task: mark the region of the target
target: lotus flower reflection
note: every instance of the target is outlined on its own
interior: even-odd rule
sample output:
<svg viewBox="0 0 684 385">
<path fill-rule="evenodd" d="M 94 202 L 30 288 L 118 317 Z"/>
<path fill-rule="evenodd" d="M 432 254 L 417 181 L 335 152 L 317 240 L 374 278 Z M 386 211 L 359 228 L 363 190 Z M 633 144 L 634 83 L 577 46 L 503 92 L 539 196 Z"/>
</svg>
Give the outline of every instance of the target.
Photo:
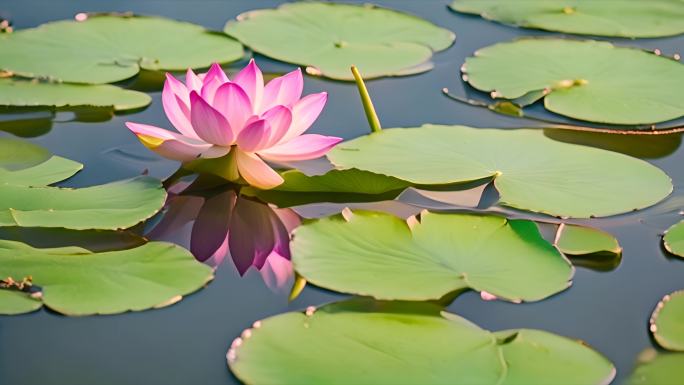
<svg viewBox="0 0 684 385">
<path fill-rule="evenodd" d="M 290 209 L 281 209 L 241 196 L 232 190 L 220 191 L 201 196 L 178 194 L 170 190 L 164 217 L 145 235 L 152 240 L 171 241 L 189 238 L 189 248 L 197 260 L 216 267 L 222 264 L 228 256 L 241 276 L 251 268 L 260 272 L 267 286 L 275 290 L 285 287 L 293 277 L 289 245 L 291 231 L 301 223 L 300 217 Z"/>
<path fill-rule="evenodd" d="M 252 59 L 231 81 L 218 64 L 214 64 L 207 73 L 196 75 L 190 68 L 187 72 L 185 84 L 168 74 L 162 93 L 163 108 L 169 120 L 179 133 L 153 126 L 130 122 L 126 123 L 127 127 L 134 132 L 145 146 L 166 158 L 186 162 L 202 158 L 217 158 L 229 155 L 227 174 L 231 180 L 242 179 L 255 187 L 266 189 L 278 186 L 284 179 L 264 161 L 285 162 L 313 159 L 325 155 L 341 138 L 304 133 L 319 116 L 327 100 L 327 92 L 312 94 L 302 98 L 303 80 L 300 69 L 274 79 L 264 86 L 262 73 Z"/>
</svg>

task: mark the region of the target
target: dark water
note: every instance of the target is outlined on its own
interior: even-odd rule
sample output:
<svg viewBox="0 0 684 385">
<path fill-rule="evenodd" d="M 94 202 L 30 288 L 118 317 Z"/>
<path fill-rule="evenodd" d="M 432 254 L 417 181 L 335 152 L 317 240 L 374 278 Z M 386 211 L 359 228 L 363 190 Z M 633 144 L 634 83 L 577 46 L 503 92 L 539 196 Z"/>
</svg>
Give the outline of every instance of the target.
<svg viewBox="0 0 684 385">
<path fill-rule="evenodd" d="M 217 279 L 203 290 L 168 308 L 114 316 L 70 318 L 44 311 L 22 316 L 0 317 L 0 384 L 225 384 L 237 382 L 225 365 L 225 353 L 232 339 L 253 322 L 264 317 L 345 297 L 308 286 L 295 302 L 288 304 L 286 293 L 275 294 L 265 287 L 258 273 L 252 272 L 241 279 L 233 267 L 226 264 L 218 271 Z M 659 234 L 678 220 L 684 199 L 682 189 L 684 174 L 679 136 L 626 139 L 588 137 L 580 139 L 643 156 L 666 171 L 675 181 L 675 192 L 669 200 L 645 211 L 589 222 L 616 235 L 624 249 L 623 261 L 615 271 L 602 273 L 578 268 L 572 288 L 543 302 L 519 305 L 483 301 L 471 292 L 459 298 L 448 309 L 492 330 L 522 327 L 543 329 L 587 341 L 617 365 L 619 384 L 630 372 L 638 352 L 652 346 L 646 324 L 653 306 L 665 294 L 684 287 L 684 261 L 668 257 L 661 248 Z M 515 127 L 525 124 L 520 120 L 496 115 L 485 110 L 459 104 L 440 95 L 442 86 L 460 92 L 459 68 L 465 57 L 480 47 L 524 35 L 551 35 L 543 32 L 524 31 L 449 12 L 444 1 L 377 1 L 377 3 L 409 11 L 455 31 L 458 37 L 455 46 L 435 56 L 435 70 L 418 76 L 374 81 L 368 83 L 384 127 L 415 126 L 425 123 L 461 124 L 485 127 Z M 177 166 L 174 162 L 162 161 L 149 153 L 122 124 L 127 120 L 166 126 L 159 93 L 153 93 L 154 103 L 144 111 L 98 123 L 70 121 L 71 113 L 59 113 L 48 134 L 31 139 L 60 155 L 85 163 L 86 169 L 68 182 L 69 186 L 83 186 L 136 176 L 148 167 L 154 176 L 167 177 Z M 245 10 L 276 5 L 279 1 L 140 1 L 117 1 L 1 0 L 0 17 L 13 20 L 15 28 L 31 27 L 48 21 L 69 18 L 82 11 L 122 11 L 165 16 L 201 24 L 220 31 L 225 21 Z M 305 93 L 329 91 L 329 103 L 312 131 L 351 138 L 368 133 L 355 85 L 306 77 Z M 671 54 L 684 48 L 684 37 L 632 41 L 619 39 L 620 44 L 637 45 Z M 264 72 L 283 72 L 293 67 L 256 56 Z"/>
</svg>

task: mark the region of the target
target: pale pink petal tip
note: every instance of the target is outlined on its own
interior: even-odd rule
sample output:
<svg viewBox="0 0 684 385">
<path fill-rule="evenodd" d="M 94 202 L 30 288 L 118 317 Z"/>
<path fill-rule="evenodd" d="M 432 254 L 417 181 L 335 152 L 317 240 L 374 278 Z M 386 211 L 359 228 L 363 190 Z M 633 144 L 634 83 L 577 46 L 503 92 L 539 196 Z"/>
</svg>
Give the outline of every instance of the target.
<svg viewBox="0 0 684 385">
<path fill-rule="evenodd" d="M 283 178 L 255 154 L 246 153 L 242 151 L 237 151 L 237 163 L 240 175 L 251 185 L 261 189 L 271 189 L 278 186 L 284 182 Z"/>
<path fill-rule="evenodd" d="M 318 158 L 323 156 L 337 144 L 343 140 L 342 138 L 315 134 L 306 134 L 297 137 L 283 144 L 278 145 L 262 151 L 259 151 L 259 155 L 266 159 L 279 162 L 284 162 L 306 160 Z"/>
</svg>

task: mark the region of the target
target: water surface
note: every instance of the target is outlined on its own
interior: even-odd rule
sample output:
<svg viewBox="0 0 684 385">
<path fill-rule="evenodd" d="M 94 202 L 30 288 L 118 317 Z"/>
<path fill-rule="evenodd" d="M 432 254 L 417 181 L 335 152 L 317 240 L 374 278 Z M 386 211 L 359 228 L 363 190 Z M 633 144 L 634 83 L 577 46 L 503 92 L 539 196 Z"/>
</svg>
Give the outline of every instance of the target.
<svg viewBox="0 0 684 385">
<path fill-rule="evenodd" d="M 205 384 L 236 384 L 225 363 L 225 353 L 232 339 L 257 319 L 346 297 L 308 286 L 294 303 L 287 303 L 287 293 L 274 293 L 265 287 L 258 273 L 251 272 L 241 279 L 231 264 L 220 267 L 216 280 L 205 289 L 168 308 L 123 315 L 71 318 L 45 311 L 15 317 L 0 317 L 0 384 Z M 459 297 L 448 309 L 488 329 L 537 328 L 581 339 L 606 355 L 618 367 L 618 384 L 628 375 L 639 352 L 652 345 L 647 329 L 648 318 L 657 301 L 666 293 L 684 288 L 684 261 L 667 256 L 660 246 L 660 233 L 680 218 L 684 172 L 679 135 L 657 138 L 640 137 L 621 147 L 626 152 L 643 156 L 664 170 L 674 179 L 675 193 L 666 201 L 648 210 L 589 222 L 616 235 L 624 249 L 622 264 L 612 272 L 599 272 L 578 268 L 572 289 L 538 303 L 517 305 L 499 302 L 484 302 L 473 292 Z M 519 127 L 524 122 L 453 102 L 440 94 L 443 86 L 462 93 L 458 70 L 465 58 L 480 47 L 526 35 L 553 35 L 557 34 L 516 29 L 448 11 L 446 1 L 416 0 L 375 1 L 376 3 L 415 13 L 457 33 L 456 45 L 434 57 L 435 70 L 417 76 L 376 80 L 367 83 L 384 127 L 415 126 L 425 123 L 460 124 L 482 127 Z M 144 148 L 123 125 L 128 120 L 168 127 L 162 110 L 159 92 L 153 92 L 154 103 L 144 111 L 101 122 L 73 122 L 69 113 L 59 113 L 48 134 L 30 139 L 65 157 L 84 163 L 86 169 L 65 184 L 71 186 L 86 186 L 134 176 L 146 170 L 159 178 L 171 174 L 178 164 L 161 160 Z M 131 11 L 141 14 L 159 15 L 197 23 L 220 31 L 225 21 L 246 10 L 277 5 L 280 1 L 216 0 L 183 1 L 177 0 L 94 1 L 74 0 L 3 0 L 0 6 L 0 17 L 11 19 L 17 29 L 36 26 L 47 21 L 70 18 L 78 12 Z M 329 91 L 329 103 L 311 132 L 353 138 L 368 133 L 355 85 L 305 77 L 305 93 Z M 616 39 L 619 44 L 635 45 L 672 54 L 684 47 L 684 37 L 637 40 Z M 264 72 L 285 72 L 295 67 L 256 56 Z M 177 242 L 187 245 L 187 237 L 179 237 Z M 584 142 L 592 142 L 592 137 L 583 137 Z"/>
</svg>

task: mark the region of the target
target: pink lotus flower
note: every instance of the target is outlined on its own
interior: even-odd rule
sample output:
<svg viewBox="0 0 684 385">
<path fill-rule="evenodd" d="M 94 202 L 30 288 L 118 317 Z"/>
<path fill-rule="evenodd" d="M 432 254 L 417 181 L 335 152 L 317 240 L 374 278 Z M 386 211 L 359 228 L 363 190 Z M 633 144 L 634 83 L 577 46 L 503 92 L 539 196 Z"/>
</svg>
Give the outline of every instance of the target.
<svg viewBox="0 0 684 385">
<path fill-rule="evenodd" d="M 169 120 L 179 133 L 172 132 L 158 127 L 138 123 L 126 122 L 127 127 L 134 132 L 145 146 L 166 158 L 186 162 L 201 158 L 217 158 L 230 154 L 229 170 L 230 180 L 243 179 L 253 186 L 264 189 L 276 187 L 283 182 L 282 177 L 263 161 L 286 162 L 313 159 L 325 155 L 341 138 L 312 134 L 303 134 L 318 117 L 327 100 L 327 92 L 312 94 L 302 98 L 303 80 L 300 69 L 274 79 L 264 86 L 262 73 L 252 59 L 231 81 L 218 64 L 213 64 L 207 73 L 198 75 L 188 68 L 185 85 L 168 73 L 163 90 L 162 99 L 164 110 Z"/>
</svg>

